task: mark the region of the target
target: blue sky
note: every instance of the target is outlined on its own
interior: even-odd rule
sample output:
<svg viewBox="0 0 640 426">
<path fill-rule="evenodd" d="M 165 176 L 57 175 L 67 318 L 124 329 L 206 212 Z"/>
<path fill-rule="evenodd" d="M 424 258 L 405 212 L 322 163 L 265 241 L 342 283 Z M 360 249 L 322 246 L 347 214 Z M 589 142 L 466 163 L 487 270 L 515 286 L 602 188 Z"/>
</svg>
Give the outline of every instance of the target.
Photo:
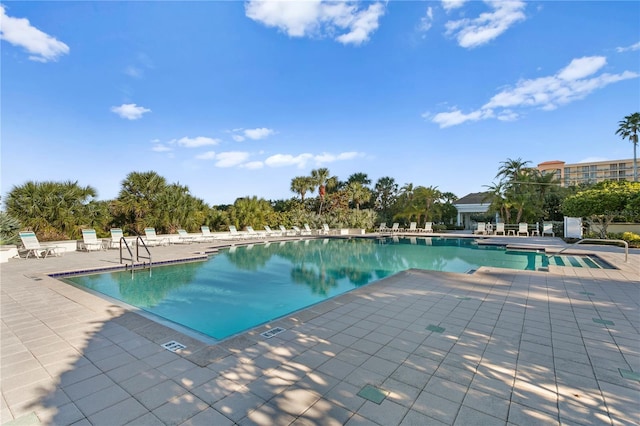
<svg viewBox="0 0 640 426">
<path fill-rule="evenodd" d="M 271 199 L 291 198 L 290 180 L 323 166 L 343 181 L 356 172 L 366 173 L 373 181 L 388 175 L 398 183 L 431 186 L 463 196 L 491 185 L 502 160 L 520 158 L 534 165 L 547 160 L 580 161 L 633 158 L 632 144 L 614 135 L 619 119 L 640 109 L 640 2 L 624 1 L 393 1 L 385 2 L 265 1 L 169 2 L 0 2 L 1 72 L 1 195 L 28 181 L 74 181 L 97 188 L 99 200 L 115 198 L 127 173 L 154 170 L 172 183 L 187 185 L 193 195 L 210 204 L 225 204 L 247 195 Z"/>
</svg>

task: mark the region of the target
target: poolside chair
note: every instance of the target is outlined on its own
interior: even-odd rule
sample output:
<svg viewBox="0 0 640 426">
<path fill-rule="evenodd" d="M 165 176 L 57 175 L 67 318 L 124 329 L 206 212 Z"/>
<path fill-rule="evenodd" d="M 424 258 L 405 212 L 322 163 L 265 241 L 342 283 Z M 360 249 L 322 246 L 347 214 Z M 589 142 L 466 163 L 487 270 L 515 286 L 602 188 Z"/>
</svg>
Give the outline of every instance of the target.
<svg viewBox="0 0 640 426">
<path fill-rule="evenodd" d="M 294 235 L 302 235 L 302 232 L 300 228 L 296 226 L 292 226 L 293 231 Z"/>
<path fill-rule="evenodd" d="M 519 236 L 522 234 L 523 234 L 528 237 L 529 235 L 528 227 L 528 223 L 521 222 L 519 225 L 517 233 L 517 236 Z"/>
<path fill-rule="evenodd" d="M 549 222 L 544 222 L 543 225 L 542 236 L 544 236 L 547 234 L 551 234 L 552 237 L 555 237 L 555 234 L 553 230 L 553 223 Z"/>
<path fill-rule="evenodd" d="M 382 223 L 380 223 L 379 228 L 378 226 L 377 232 L 381 233 L 389 231 L 389 227 L 388 229 L 385 222 Z"/>
<path fill-rule="evenodd" d="M 35 233 L 31 231 L 20 231 L 19 234 L 20 237 L 25 250 L 26 250 L 25 259 L 27 259 L 32 255 L 36 258 L 45 258 L 50 255 L 58 256 L 62 254 L 62 247 L 54 246 L 45 246 L 41 245 Z"/>
<path fill-rule="evenodd" d="M 417 222 L 410 222 L 410 225 L 408 229 L 406 229 L 406 232 L 418 232 L 417 227 Z"/>
<path fill-rule="evenodd" d="M 485 223 L 483 222 L 478 222 L 477 225 L 476 230 L 473 231 L 474 234 L 486 234 L 486 230 Z"/>
<path fill-rule="evenodd" d="M 269 225 L 265 225 L 264 227 L 266 234 L 266 236 L 280 236 L 282 235 L 282 231 L 272 230 Z"/>
<path fill-rule="evenodd" d="M 313 235 L 313 231 L 307 223 L 306 222 L 303 226 L 304 230 L 303 228 L 302 234 L 305 235 Z"/>
<path fill-rule="evenodd" d="M 121 228 L 111 228 L 110 232 L 111 236 L 110 240 L 108 240 L 108 244 L 106 244 L 107 249 L 108 248 L 117 248 L 119 247 L 120 239 L 123 238 L 123 232 Z"/>
<path fill-rule="evenodd" d="M 321 233 L 324 235 L 328 235 L 337 234 L 339 230 L 335 229 L 331 229 L 328 224 L 324 223 L 323 222 Z"/>
<path fill-rule="evenodd" d="M 263 238 L 264 234 L 262 234 L 254 230 L 252 226 L 246 226 L 245 228 L 247 232 L 247 237 L 250 238 Z"/>
<path fill-rule="evenodd" d="M 391 228 L 390 231 L 393 232 L 398 232 L 400 231 L 399 224 L 400 223 L 396 222 L 394 223 L 393 223 Z"/>
<path fill-rule="evenodd" d="M 429 233 L 433 233 L 433 227 L 432 229 L 433 222 L 426 222 L 424 228 L 419 228 L 418 231 L 421 232 Z"/>
<path fill-rule="evenodd" d="M 97 240 L 97 235 L 95 229 L 82 229 L 83 242 L 81 244 L 81 249 L 85 251 L 100 250 L 105 248 L 102 240 Z"/>
<path fill-rule="evenodd" d="M 201 231 L 202 235 L 198 238 L 204 241 L 211 241 L 215 239 L 216 237 L 215 235 L 211 233 L 209 226 L 205 225 L 201 226 Z"/>
<path fill-rule="evenodd" d="M 149 228 L 145 228 L 145 237 L 143 240 L 145 245 L 150 246 L 164 245 L 168 245 L 169 241 L 165 237 L 160 237 L 156 234 L 156 230 L 152 227 L 147 227 Z"/>
<path fill-rule="evenodd" d="M 506 235 L 505 230 L 505 224 L 501 222 L 500 223 L 496 223 L 496 228 L 494 232 L 494 235 L 502 234 L 503 236 Z"/>
<path fill-rule="evenodd" d="M 189 235 L 186 230 L 182 229 L 178 229 L 179 238 L 178 241 L 180 243 L 184 243 L 188 244 L 192 243 L 196 241 L 196 237 L 194 236 Z"/>
<path fill-rule="evenodd" d="M 291 236 L 296 235 L 296 231 L 295 228 L 297 227 L 293 227 L 292 230 L 287 230 L 287 228 L 282 225 L 279 225 L 279 228 L 282 233 L 282 235 L 287 236 Z"/>
<path fill-rule="evenodd" d="M 245 234 L 244 233 L 240 233 L 234 225 L 230 225 L 228 226 L 229 228 L 230 234 L 229 234 L 232 239 L 243 239 L 245 238 Z"/>
</svg>

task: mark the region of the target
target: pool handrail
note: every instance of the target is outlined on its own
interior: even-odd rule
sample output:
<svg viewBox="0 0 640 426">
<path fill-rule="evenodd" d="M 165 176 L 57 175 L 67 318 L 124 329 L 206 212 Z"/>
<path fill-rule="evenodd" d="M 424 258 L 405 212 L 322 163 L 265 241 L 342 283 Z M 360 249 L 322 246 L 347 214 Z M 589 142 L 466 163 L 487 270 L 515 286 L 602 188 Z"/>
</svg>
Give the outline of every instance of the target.
<svg viewBox="0 0 640 426">
<path fill-rule="evenodd" d="M 625 264 L 628 260 L 628 253 L 629 247 L 627 241 L 616 239 L 600 239 L 586 238 L 578 241 L 564 248 L 558 252 L 554 252 L 553 254 L 548 255 L 544 254 L 548 261 L 548 259 L 553 256 L 556 256 L 569 249 L 583 242 L 604 242 L 623 243 L 625 248 Z M 600 244 L 603 245 L 611 245 L 609 244 Z"/>
</svg>

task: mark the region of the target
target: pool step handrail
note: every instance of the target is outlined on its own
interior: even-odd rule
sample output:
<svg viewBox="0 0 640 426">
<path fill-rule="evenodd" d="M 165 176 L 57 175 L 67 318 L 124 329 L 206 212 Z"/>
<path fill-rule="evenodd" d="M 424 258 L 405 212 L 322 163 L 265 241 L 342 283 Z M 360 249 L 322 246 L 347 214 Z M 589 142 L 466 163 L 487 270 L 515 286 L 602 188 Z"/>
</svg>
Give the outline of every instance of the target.
<svg viewBox="0 0 640 426">
<path fill-rule="evenodd" d="M 629 247 L 627 241 L 616 239 L 606 239 L 608 240 L 600 239 L 586 238 L 578 241 L 564 248 L 558 252 L 553 253 L 545 256 L 548 261 L 552 256 L 557 256 L 565 251 L 583 242 L 604 242 L 623 243 L 625 248 L 625 264 L 628 260 L 628 253 Z M 603 245 L 611 245 L 609 244 L 600 244 Z"/>
<path fill-rule="evenodd" d="M 140 262 L 140 258 L 147 259 L 149 260 L 149 270 L 151 270 L 152 261 L 151 254 L 146 245 L 142 237 L 138 236 L 135 241 L 136 247 L 136 253 L 134 258 L 133 253 L 128 243 L 124 237 L 121 237 L 119 241 L 120 260 L 120 264 L 125 263 L 122 261 L 129 261 L 132 272 L 136 262 Z M 140 255 L 139 248 L 142 244 L 148 255 Z M 123 245 L 129 254 L 129 258 L 123 257 Z M 141 262 L 143 267 L 145 262 Z"/>
</svg>

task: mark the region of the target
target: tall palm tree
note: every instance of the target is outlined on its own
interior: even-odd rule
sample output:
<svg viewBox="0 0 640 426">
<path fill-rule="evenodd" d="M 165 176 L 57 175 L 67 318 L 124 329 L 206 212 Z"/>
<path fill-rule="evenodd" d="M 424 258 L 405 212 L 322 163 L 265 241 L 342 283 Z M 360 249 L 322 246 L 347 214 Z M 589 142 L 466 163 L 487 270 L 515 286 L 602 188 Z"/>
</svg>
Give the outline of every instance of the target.
<svg viewBox="0 0 640 426">
<path fill-rule="evenodd" d="M 361 204 L 367 202 L 371 198 L 371 194 L 370 190 L 357 181 L 353 181 L 347 185 L 346 191 L 350 200 L 355 204 L 357 212 Z"/>
<path fill-rule="evenodd" d="M 496 178 L 505 179 L 509 181 L 517 181 L 520 174 L 528 167 L 526 167 L 529 161 L 523 161 L 521 158 L 513 159 L 508 158 L 506 161 L 501 162 L 501 166 L 498 171 Z"/>
<path fill-rule="evenodd" d="M 638 181 L 637 153 L 638 137 L 638 133 L 640 130 L 640 113 L 637 112 L 624 117 L 626 119 L 619 121 L 619 126 L 616 132 L 623 140 L 627 139 L 633 143 L 633 165 L 634 181 Z"/>
<path fill-rule="evenodd" d="M 292 178 L 290 190 L 296 194 L 300 195 L 302 203 L 304 202 L 306 193 L 314 190 L 315 186 L 313 181 L 311 177 L 305 176 L 301 176 Z"/>
<path fill-rule="evenodd" d="M 311 178 L 314 184 L 314 186 L 318 188 L 318 192 L 320 199 L 319 215 L 321 214 L 327 188 L 327 185 L 329 185 L 330 177 L 330 171 L 326 168 L 319 168 L 311 171 Z"/>
</svg>

